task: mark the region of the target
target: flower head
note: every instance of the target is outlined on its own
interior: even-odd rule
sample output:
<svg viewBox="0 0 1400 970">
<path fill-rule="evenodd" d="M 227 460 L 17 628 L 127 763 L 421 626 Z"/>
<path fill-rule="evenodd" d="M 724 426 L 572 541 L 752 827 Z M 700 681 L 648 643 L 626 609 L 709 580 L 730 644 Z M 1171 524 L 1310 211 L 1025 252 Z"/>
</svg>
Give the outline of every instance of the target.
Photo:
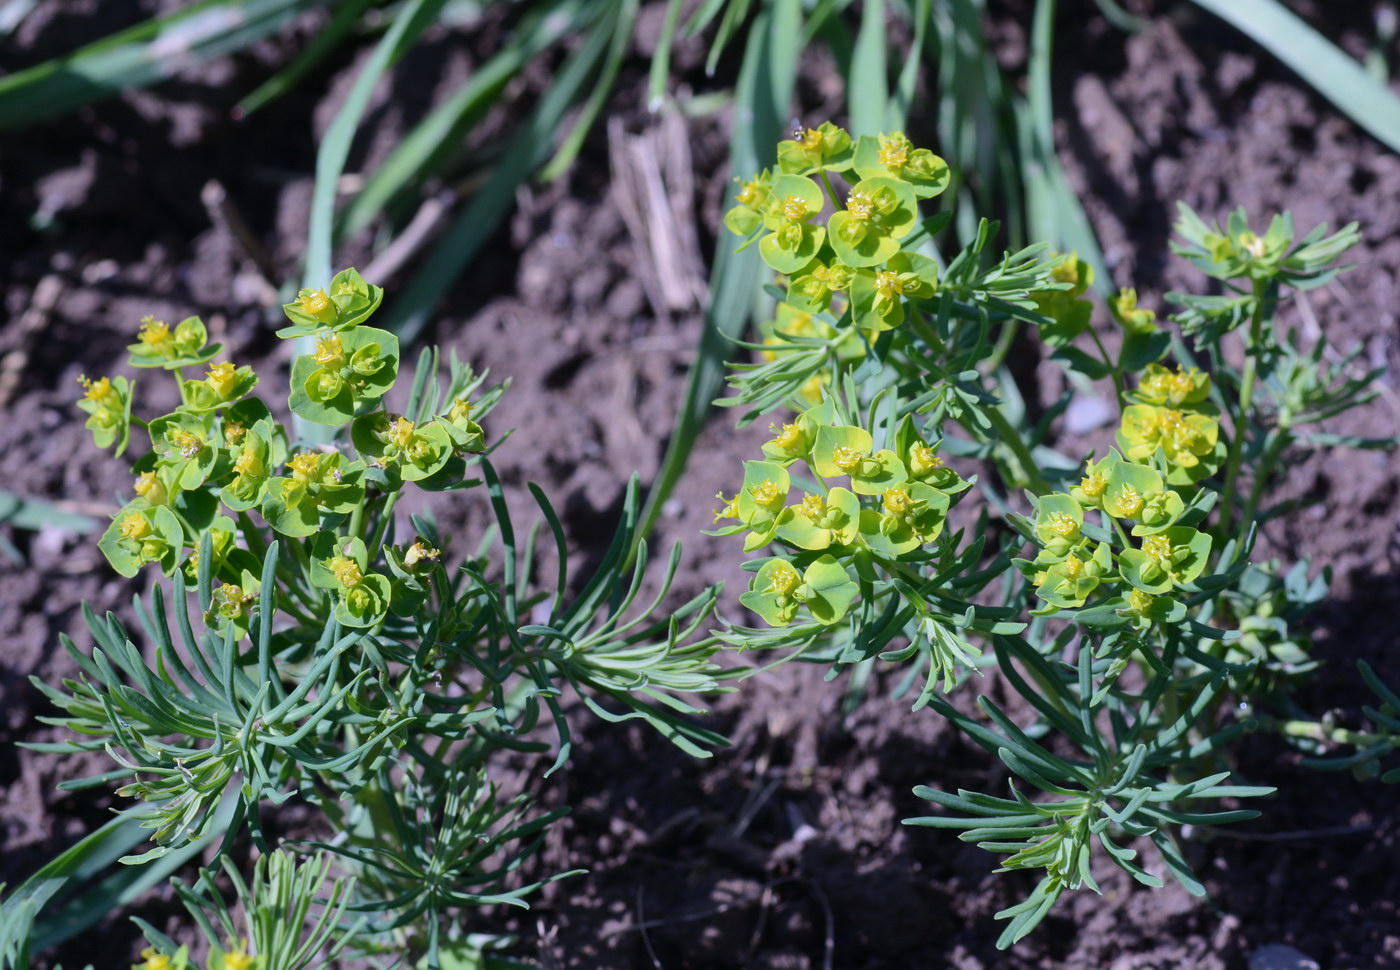
<svg viewBox="0 0 1400 970">
<path fill-rule="evenodd" d="M 175 338 L 167 324 L 148 315 L 141 322 L 141 326 L 138 332 L 138 341 L 157 356 L 166 357 L 173 357 L 175 353 Z"/>
<path fill-rule="evenodd" d="M 336 556 L 326 561 L 326 567 L 346 589 L 350 589 L 358 585 L 364 577 L 361 568 L 354 560 L 344 556 Z"/>
</svg>

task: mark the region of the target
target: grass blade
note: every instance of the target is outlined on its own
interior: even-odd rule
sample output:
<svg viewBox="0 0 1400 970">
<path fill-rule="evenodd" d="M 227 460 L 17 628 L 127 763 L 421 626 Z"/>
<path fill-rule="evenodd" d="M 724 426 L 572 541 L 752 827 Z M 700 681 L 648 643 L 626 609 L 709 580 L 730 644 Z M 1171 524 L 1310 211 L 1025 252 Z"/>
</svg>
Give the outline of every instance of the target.
<svg viewBox="0 0 1400 970">
<path fill-rule="evenodd" d="M 165 80 L 183 66 L 236 51 L 280 29 L 301 11 L 321 5 L 326 0 L 207 0 L 167 17 L 149 20 L 66 55 L 0 79 L 0 130 L 38 122 L 115 95 L 124 89 L 142 87 Z"/>
<path fill-rule="evenodd" d="M 725 363 L 732 349 L 731 340 L 741 335 L 749 322 L 764 269 L 754 249 L 736 254 L 734 240 L 722 234 L 717 246 L 710 282 L 711 302 L 705 316 L 701 338 L 668 448 L 647 499 L 633 546 L 650 532 L 662 506 L 681 476 L 714 399 L 722 389 Z M 746 177 L 758 171 L 770 156 L 787 120 L 801 44 L 801 16 L 799 0 L 777 0 L 758 14 L 751 28 L 737 85 L 729 168 L 732 175 Z"/>
<path fill-rule="evenodd" d="M 850 130 L 853 137 L 878 134 L 886 129 L 887 115 L 890 101 L 888 87 L 886 10 L 884 0 L 866 0 L 863 7 L 861 25 L 854 48 L 848 82 L 849 98 Z"/>
<path fill-rule="evenodd" d="M 232 109 L 234 119 L 242 120 L 291 89 L 342 42 L 356 26 L 362 14 L 376 0 L 349 0 L 335 9 L 330 23 L 316 35 L 308 46 L 301 50 L 292 62 L 245 97 Z"/>
<path fill-rule="evenodd" d="M 496 231 L 514 203 L 516 189 L 536 171 L 548 155 L 555 132 L 571 105 L 609 49 L 616 27 L 619 5 L 613 4 L 606 9 L 582 45 L 560 71 L 524 127 L 501 158 L 489 181 L 449 228 L 426 261 L 387 310 L 384 326 L 397 334 L 405 345 L 411 344 L 458 275 Z"/>
<path fill-rule="evenodd" d="M 1107 271 L 1096 237 L 1081 204 L 1070 186 L 1055 149 L 1051 92 L 1051 69 L 1055 0 L 1038 0 L 1032 26 L 1027 99 L 1023 108 L 1018 106 L 1023 144 L 1023 170 L 1028 228 L 1031 238 L 1050 241 L 1064 251 L 1074 251 L 1094 269 L 1094 288 L 1105 295 L 1111 290 L 1111 277 Z"/>
<path fill-rule="evenodd" d="M 590 94 L 567 136 L 541 174 L 542 181 L 553 181 L 559 177 L 571 166 L 582 146 L 583 142 L 602 108 L 615 80 L 630 42 L 640 0 L 620 0 L 620 7 L 618 11 L 611 41 L 599 75 L 595 80 Z"/>
<path fill-rule="evenodd" d="M 303 286 L 323 287 L 329 284 L 332 274 L 332 230 L 337 187 L 355 135 L 374 88 L 382 75 L 411 45 L 424 28 L 436 17 L 446 0 L 410 0 L 398 12 L 390 27 L 357 77 L 348 96 L 326 132 L 317 155 L 316 176 L 312 200 Z"/>
<path fill-rule="evenodd" d="M 577 0 L 545 5 L 523 20 L 510 42 L 481 67 L 449 99 L 437 107 L 412 129 L 342 210 L 335 229 L 336 239 L 352 237 L 366 228 L 371 221 L 412 186 L 438 170 L 446 161 L 447 152 L 460 142 L 496 99 L 503 88 L 532 58 L 580 26 L 583 5 Z"/>
<path fill-rule="evenodd" d="M 1276 0 L 1194 0 L 1199 6 L 1230 23 L 1259 45 L 1272 53 L 1360 126 L 1393 150 L 1400 151 L 1400 99 L 1369 75 L 1363 67 Z"/>
</svg>

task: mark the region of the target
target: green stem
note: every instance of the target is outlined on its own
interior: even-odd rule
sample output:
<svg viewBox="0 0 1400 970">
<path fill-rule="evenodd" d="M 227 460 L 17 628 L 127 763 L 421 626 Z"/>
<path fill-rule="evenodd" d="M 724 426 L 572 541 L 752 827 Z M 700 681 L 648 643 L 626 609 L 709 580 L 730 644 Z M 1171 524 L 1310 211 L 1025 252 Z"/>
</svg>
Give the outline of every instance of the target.
<svg viewBox="0 0 1400 970">
<path fill-rule="evenodd" d="M 997 439 L 1011 451 L 1021 468 L 1025 482 L 1039 495 L 1048 494 L 1051 490 L 1049 485 L 1041 476 L 1029 449 L 1017 431 L 997 408 L 988 408 L 985 413 L 996 431 Z"/>
<path fill-rule="evenodd" d="M 1250 492 L 1242 511 L 1240 526 L 1237 535 L 1240 544 L 1245 541 L 1268 483 L 1283 451 L 1292 440 L 1291 431 L 1291 413 L 1286 409 L 1280 413 L 1277 427 L 1271 436 L 1264 456 L 1258 469 Z"/>
<path fill-rule="evenodd" d="M 984 373 L 993 374 L 1002 366 L 1018 332 L 1020 322 L 1019 318 L 1012 317 L 1006 320 L 990 355 L 984 362 Z"/>
<path fill-rule="evenodd" d="M 1387 735 L 1354 731 L 1342 728 L 1330 728 L 1319 722 L 1296 720 L 1275 722 L 1280 733 L 1288 736 L 1306 738 L 1343 745 L 1358 746 L 1368 746 L 1387 740 Z"/>
<path fill-rule="evenodd" d="M 823 169 L 820 174 L 823 185 L 832 203 L 834 209 L 838 211 L 843 207 L 839 200 L 830 180 L 827 171 Z"/>
<path fill-rule="evenodd" d="M 377 558 L 379 544 L 386 533 L 388 524 L 392 519 L 392 514 L 399 497 L 402 493 L 402 488 L 390 493 L 387 500 L 374 532 L 366 547 L 371 560 Z"/>
<path fill-rule="evenodd" d="M 1223 487 L 1219 526 L 1221 538 L 1230 532 L 1236 492 L 1236 480 L 1240 471 L 1257 373 L 1257 350 L 1261 339 L 1265 305 L 1265 285 L 1257 279 L 1254 283 L 1254 307 L 1245 341 L 1245 361 L 1240 384 L 1234 431 L 1229 448 Z"/>
<path fill-rule="evenodd" d="M 354 510 L 348 528 L 348 537 L 353 538 L 358 537 L 361 531 L 365 514 L 366 508 L 370 500 L 369 495 L 366 493 Z"/>
<path fill-rule="evenodd" d="M 182 368 L 177 367 L 172 370 L 177 380 L 177 387 L 181 400 L 182 406 L 189 403 L 184 385 L 185 383 L 183 376 Z"/>
<path fill-rule="evenodd" d="M 1118 404 L 1121 411 L 1125 395 L 1125 391 L 1121 372 L 1111 359 L 1103 343 L 1096 330 L 1091 326 L 1088 331 L 1102 358 L 1105 365 L 1109 370 L 1114 384 Z"/>
</svg>

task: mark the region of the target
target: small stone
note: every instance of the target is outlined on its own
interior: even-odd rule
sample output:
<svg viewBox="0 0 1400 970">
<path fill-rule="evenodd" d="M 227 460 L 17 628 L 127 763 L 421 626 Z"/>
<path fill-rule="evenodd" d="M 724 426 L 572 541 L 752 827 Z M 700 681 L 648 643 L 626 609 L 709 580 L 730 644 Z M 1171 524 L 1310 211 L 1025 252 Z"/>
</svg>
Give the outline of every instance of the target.
<svg viewBox="0 0 1400 970">
<path fill-rule="evenodd" d="M 1065 415 L 1065 432 L 1072 435 L 1082 435 L 1110 423 L 1113 418 L 1113 410 L 1106 399 L 1098 396 L 1079 396 L 1070 403 Z"/>
<path fill-rule="evenodd" d="M 1258 948 L 1251 953 L 1248 960 L 1249 970 L 1320 970 L 1319 965 L 1316 961 L 1294 947 L 1283 944 L 1270 944 Z"/>
</svg>

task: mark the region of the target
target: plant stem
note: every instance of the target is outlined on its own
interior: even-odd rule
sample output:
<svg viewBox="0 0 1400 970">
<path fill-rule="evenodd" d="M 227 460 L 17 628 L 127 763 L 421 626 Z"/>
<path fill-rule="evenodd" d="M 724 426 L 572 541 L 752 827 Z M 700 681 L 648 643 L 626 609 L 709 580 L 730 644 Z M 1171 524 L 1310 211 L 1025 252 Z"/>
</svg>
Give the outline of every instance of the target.
<svg viewBox="0 0 1400 970">
<path fill-rule="evenodd" d="M 821 172 L 821 178 L 822 182 L 835 210 L 839 211 L 842 207 L 840 202 L 829 178 L 828 172 L 824 169 Z"/>
<path fill-rule="evenodd" d="M 1011 317 L 1006 320 L 990 355 L 984 362 L 984 373 L 993 374 L 1002 366 L 1018 332 L 1020 322 L 1019 318 Z"/>
<path fill-rule="evenodd" d="M 402 493 L 402 488 L 390 493 L 374 532 L 366 547 L 371 558 L 376 557 L 378 547 L 386 532 L 388 524 L 391 521 L 394 507 L 399 497 Z"/>
<path fill-rule="evenodd" d="M 1221 538 L 1230 532 L 1235 500 L 1236 480 L 1239 474 L 1247 431 L 1249 413 L 1253 403 L 1253 394 L 1257 376 L 1257 352 L 1262 332 L 1265 303 L 1265 285 L 1257 280 L 1253 283 L 1255 303 L 1245 341 L 1245 361 L 1240 384 L 1234 431 L 1228 454 L 1222 496 L 1219 524 Z"/>
<path fill-rule="evenodd" d="M 1280 414 L 1276 428 L 1270 438 L 1263 458 L 1258 469 L 1249 495 L 1243 508 L 1238 535 L 1239 542 L 1243 543 L 1248 534 L 1264 492 L 1283 451 L 1291 441 L 1291 412 L 1285 408 Z"/>
<path fill-rule="evenodd" d="M 1354 731 L 1342 728 L 1330 728 L 1319 722 L 1296 720 L 1274 722 L 1281 734 L 1293 737 L 1306 738 L 1343 745 L 1360 746 L 1371 745 L 1386 740 L 1386 735 Z"/>
<path fill-rule="evenodd" d="M 1096 330 L 1090 325 L 1088 331 L 1102 358 L 1111 375 L 1116 394 L 1118 406 L 1121 411 L 1125 395 L 1122 375 L 1119 369 L 1113 362 Z"/>
<path fill-rule="evenodd" d="M 996 407 L 986 409 L 985 413 L 997 433 L 998 440 L 1012 452 L 1021 468 L 1025 482 L 1038 494 L 1047 494 L 1050 490 L 1049 486 L 1041 476 L 1029 449 L 1019 434 Z"/>
</svg>

